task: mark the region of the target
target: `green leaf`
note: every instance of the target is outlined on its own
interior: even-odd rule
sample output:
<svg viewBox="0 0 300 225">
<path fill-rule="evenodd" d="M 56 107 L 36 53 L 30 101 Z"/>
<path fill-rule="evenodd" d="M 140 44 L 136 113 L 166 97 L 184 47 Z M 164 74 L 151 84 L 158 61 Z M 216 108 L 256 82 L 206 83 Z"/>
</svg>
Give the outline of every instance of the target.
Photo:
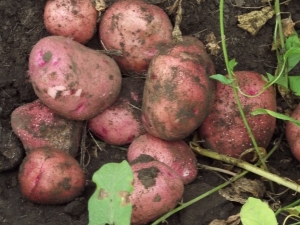
<svg viewBox="0 0 300 225">
<path fill-rule="evenodd" d="M 293 35 L 289 36 L 286 40 L 285 45 L 285 49 L 288 50 L 292 47 L 294 46 L 298 47 L 297 46 L 299 47 L 300 45 L 300 41 L 297 33 L 294 29 L 294 31 Z"/>
<path fill-rule="evenodd" d="M 276 219 L 275 213 L 270 209 L 267 203 L 263 202 L 259 199 L 253 198 L 254 197 L 249 197 L 245 204 L 243 205 L 240 213 L 241 221 L 243 225 L 277 225 L 278 223 Z"/>
<path fill-rule="evenodd" d="M 126 225 L 130 224 L 131 215 L 132 211 L 132 205 L 128 199 L 130 195 L 133 191 L 133 173 L 131 168 L 127 161 L 124 161 L 120 163 L 109 163 L 104 165 L 97 171 L 93 175 L 92 179 L 96 184 L 96 190 L 90 198 L 88 202 L 89 220 L 89 225 Z"/>
<path fill-rule="evenodd" d="M 300 206 L 297 206 L 295 207 L 284 209 L 286 211 L 291 215 L 299 216 L 300 210 Z"/>
<path fill-rule="evenodd" d="M 286 80 L 285 78 L 281 76 L 279 77 L 275 77 L 269 73 L 267 73 L 267 77 L 268 77 L 270 83 L 272 83 L 276 78 L 275 84 L 281 85 L 282 86 L 288 89 L 288 85 Z"/>
<path fill-rule="evenodd" d="M 218 74 L 214 74 L 216 75 L 211 75 L 210 78 L 213 79 L 217 80 L 222 83 L 225 84 L 232 84 L 234 81 L 234 79 L 231 79 L 225 76 L 226 75 Z"/>
<path fill-rule="evenodd" d="M 297 120 L 291 117 L 280 113 L 274 112 L 275 111 L 260 108 L 259 109 L 255 109 L 255 110 L 251 112 L 251 115 L 255 116 L 256 115 L 264 114 L 268 114 L 278 119 L 289 121 L 293 123 L 299 127 L 300 127 L 300 121 Z"/>
<path fill-rule="evenodd" d="M 300 48 L 299 46 L 297 47 L 292 47 L 288 50 L 287 51 L 284 56 L 287 60 L 288 65 L 287 70 L 289 71 L 291 70 L 299 63 L 300 59 Z"/>
<path fill-rule="evenodd" d="M 288 77 L 290 89 L 293 93 L 294 92 L 295 95 L 300 96 L 300 76 L 290 76 Z"/>
<path fill-rule="evenodd" d="M 233 59 L 229 61 L 228 65 L 230 70 L 233 71 L 235 66 L 238 64 L 235 59 Z"/>
</svg>

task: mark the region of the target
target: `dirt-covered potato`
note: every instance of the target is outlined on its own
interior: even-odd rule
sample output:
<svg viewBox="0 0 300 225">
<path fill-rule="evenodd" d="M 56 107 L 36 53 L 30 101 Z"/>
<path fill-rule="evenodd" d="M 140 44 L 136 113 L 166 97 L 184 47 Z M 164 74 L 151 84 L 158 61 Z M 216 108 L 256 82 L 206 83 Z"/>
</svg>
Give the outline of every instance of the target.
<svg viewBox="0 0 300 225">
<path fill-rule="evenodd" d="M 300 129 L 298 126 L 291 122 L 287 122 L 285 132 L 288 143 L 293 155 L 294 155 L 297 160 L 300 161 Z M 291 115 L 291 117 L 299 121 L 300 121 L 300 104 L 298 104 L 296 108 L 294 110 Z"/>
<path fill-rule="evenodd" d="M 151 61 L 146 79 L 143 98 L 142 119 L 146 130 L 154 136 L 167 140 L 180 140 L 186 137 L 198 128 L 202 122 L 209 113 L 214 99 L 214 86 L 212 81 L 209 77 L 214 70 L 208 68 L 207 63 L 209 56 L 200 48 L 195 47 L 193 51 L 189 41 L 182 42 L 173 44 L 161 50 Z"/>
<path fill-rule="evenodd" d="M 233 93 L 232 87 L 218 82 L 216 90 L 216 99 L 210 114 L 204 121 L 199 130 L 200 137 L 204 140 L 203 144 L 206 148 L 234 157 L 238 157 L 246 150 L 253 147 L 253 145 L 242 119 Z M 240 101 L 245 115 L 259 147 L 267 147 L 273 134 L 275 127 L 276 119 L 269 115 L 260 115 L 252 116 L 250 113 L 258 108 L 263 108 L 276 111 L 276 100 L 275 91 L 272 86 L 266 90 L 260 95 L 256 97 L 251 97 L 260 92 L 266 83 L 261 74 L 250 71 L 237 71 L 235 74 L 237 78 L 239 87 L 242 92 L 250 96 L 249 98 L 239 93 Z"/>
<path fill-rule="evenodd" d="M 131 220 L 131 225 L 139 225 L 146 224 L 173 209 L 178 204 L 181 199 L 183 194 L 184 186 L 182 181 L 180 177 L 173 171 L 169 167 L 162 163 L 157 161 L 150 161 L 152 162 L 137 163 L 131 166 L 134 173 L 134 183 L 133 181 L 134 190 L 131 196 L 130 195 L 130 200 L 133 205 Z"/>
<path fill-rule="evenodd" d="M 68 38 L 60 36 L 48 36 L 38 41 L 31 51 L 29 61 L 29 76 L 35 92 L 44 104 L 61 115 L 67 118 L 77 120 L 87 120 L 92 118 L 104 111 L 108 107 L 117 99 L 121 88 L 121 73 L 115 61 L 109 57 L 94 50 L 88 48 Z"/>
<path fill-rule="evenodd" d="M 20 167 L 18 178 L 22 194 L 29 200 L 36 203 L 49 204 L 63 204 L 71 201 L 81 194 L 85 186 L 85 177 L 84 172 L 76 160 L 71 156 L 63 151 L 49 148 L 39 148 L 30 152 L 25 158 Z"/>
<path fill-rule="evenodd" d="M 18 136 L 21 141 L 26 152 L 27 153 L 36 148 L 43 147 L 49 147 L 58 149 L 63 151 L 73 156 L 76 156 L 79 147 L 83 125 L 83 121 L 76 121 L 67 119 L 59 115 L 52 110 L 47 107 L 39 100 L 35 100 L 34 102 L 28 103 L 20 106 L 13 111 L 11 115 L 11 125 L 14 132 Z"/>
<path fill-rule="evenodd" d="M 196 178 L 197 174 L 197 160 L 195 155 L 191 149 L 183 140 L 175 141 L 167 141 L 153 136 L 149 134 L 144 134 L 134 139 L 130 145 L 128 149 L 127 156 L 128 162 L 132 163 L 140 161 L 147 160 L 148 156 L 167 165 L 180 176 L 184 183 L 187 184 L 191 182 Z"/>
<path fill-rule="evenodd" d="M 141 0 L 121 0 L 117 1 L 107 9 L 102 18 L 99 27 L 99 35 L 104 48 L 121 50 L 123 55 L 120 57 L 114 57 L 118 64 L 124 71 L 138 73 L 147 71 L 148 66 L 152 57 L 156 54 L 159 48 L 163 45 L 172 41 L 172 25 L 166 13 L 159 7 Z"/>
<path fill-rule="evenodd" d="M 143 79 L 133 78 L 128 78 L 122 79 L 122 86 L 121 91 L 117 100 L 108 108 L 103 112 L 97 116 L 88 121 L 88 127 L 93 134 L 104 141 L 109 144 L 116 145 L 123 145 L 131 143 L 133 139 L 141 135 L 142 134 L 146 133 L 142 123 L 141 116 L 142 97 L 143 93 L 144 81 Z"/>
<path fill-rule="evenodd" d="M 53 35 L 55 35 L 73 38 L 76 41 L 82 44 L 86 43 L 91 39 L 95 32 L 97 23 L 98 13 L 94 6 L 90 0 L 48 0 L 45 7 L 44 12 L 44 23 L 47 30 Z"/>
</svg>

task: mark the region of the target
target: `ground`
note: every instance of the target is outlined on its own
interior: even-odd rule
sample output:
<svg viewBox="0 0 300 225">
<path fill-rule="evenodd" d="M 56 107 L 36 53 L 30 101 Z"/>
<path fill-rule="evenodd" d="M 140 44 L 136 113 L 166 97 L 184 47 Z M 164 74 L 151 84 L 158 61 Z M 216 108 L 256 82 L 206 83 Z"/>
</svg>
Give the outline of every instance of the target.
<svg viewBox="0 0 300 225">
<path fill-rule="evenodd" d="M 1 62 L 0 71 L 0 112 L 1 138 L 0 143 L 2 148 L 6 146 L 7 135 L 12 135 L 10 123 L 10 114 L 17 107 L 25 103 L 31 102 L 37 98 L 26 75 L 28 67 L 28 56 L 33 45 L 41 38 L 49 35 L 43 26 L 43 10 L 46 0 L 35 1 L 31 0 L 12 1 L 0 0 L 1 29 L 0 34 L 0 58 Z M 28 225 L 32 224 L 59 225 L 86 225 L 88 221 L 87 202 L 94 188 L 90 180 L 93 172 L 108 162 L 121 162 L 125 157 L 125 151 L 106 146 L 105 150 L 97 152 L 98 158 L 94 154 L 88 167 L 87 180 L 87 187 L 82 195 L 77 199 L 69 204 L 52 206 L 35 204 L 30 202 L 23 198 L 20 192 L 17 178 L 18 172 L 18 166 L 0 173 L 0 224 L 7 225 Z M 276 67 L 276 59 L 275 52 L 271 51 L 271 47 L 275 22 L 275 17 L 269 20 L 254 37 L 237 26 L 238 21 L 236 16 L 250 11 L 261 5 L 261 1 L 255 0 L 246 0 L 242 1 L 227 0 L 225 6 L 225 29 L 229 58 L 235 58 L 238 63 L 236 70 L 252 70 L 264 74 L 269 73 L 274 74 Z M 194 35 L 205 43 L 205 38 L 210 32 L 214 33 L 218 41 L 220 40 L 219 23 L 219 0 L 183 1 L 183 17 L 180 27 L 184 35 Z M 168 224 L 185 225 L 207 225 L 212 219 L 224 219 L 231 215 L 236 214 L 240 209 L 240 204 L 227 201 L 216 193 L 168 219 Z M 268 165 L 281 176 L 298 181 L 300 174 L 299 164 L 291 154 L 284 137 L 283 142 L 277 150 L 268 161 Z M 186 187 L 185 200 L 199 195 L 224 181 L 214 172 L 206 171 L 201 169 L 197 178 L 194 182 Z M 283 206 L 299 198 L 299 194 L 281 187 L 275 187 L 276 195 L 269 192 L 264 197 L 271 204 L 277 203 Z M 291 15 L 294 21 L 300 20 L 300 3 L 296 0 L 292 0 L 287 4 L 281 4 L 281 10 L 284 17 Z M 226 72 L 223 56 L 220 52 L 217 56 L 211 56 L 215 64 L 217 73 L 225 74 Z M 86 45 L 96 49 L 100 49 L 100 44 L 95 33 L 95 37 Z M 277 138 L 282 132 L 283 123 L 279 121 L 273 140 Z M 209 165 L 213 164 L 212 160 L 198 156 L 199 162 Z M 173 1 L 156 1 L 164 8 L 170 5 Z M 286 108 L 286 104 L 278 97 L 278 109 Z M 0 164 L 4 161 L 3 153 L 0 149 Z M 295 27 L 297 32 L 300 33 L 300 22 Z M 93 142 L 89 141 L 88 148 L 93 149 Z M 296 68 L 293 72 L 300 74 L 300 70 Z M 244 2 L 243 7 L 235 6 Z M 19 145 L 16 139 L 14 145 Z M 171 16 L 173 23 L 175 17 Z M 107 0 L 108 5 L 112 2 Z M 21 155 L 20 151 L 15 154 Z"/>
</svg>

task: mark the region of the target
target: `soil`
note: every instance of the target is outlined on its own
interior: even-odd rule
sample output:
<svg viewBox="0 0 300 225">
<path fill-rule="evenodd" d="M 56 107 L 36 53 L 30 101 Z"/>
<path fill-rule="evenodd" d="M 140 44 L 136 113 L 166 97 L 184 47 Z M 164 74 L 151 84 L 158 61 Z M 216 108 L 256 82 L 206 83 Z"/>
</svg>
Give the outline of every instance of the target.
<svg viewBox="0 0 300 225">
<path fill-rule="evenodd" d="M 1 62 L 0 71 L 0 123 L 1 127 L 0 156 L 0 224 L 7 225 L 28 225 L 32 224 L 61 225 L 71 224 L 76 225 L 88 225 L 87 202 L 95 187 L 89 182 L 83 194 L 75 200 L 67 204 L 61 205 L 44 205 L 31 203 L 21 195 L 17 177 L 20 160 L 14 157 L 24 157 L 20 143 L 17 139 L 7 137 L 13 135 L 10 123 L 10 115 L 15 108 L 23 104 L 37 99 L 26 74 L 28 67 L 28 56 L 33 45 L 41 38 L 50 35 L 45 29 L 43 22 L 43 10 L 46 0 L 26 0 L 16 1 L 0 0 L 1 29 L 0 34 L 0 58 Z M 252 70 L 264 74 L 268 73 L 273 74 L 276 68 L 276 57 L 275 52 L 271 50 L 275 21 L 275 17 L 269 20 L 254 37 L 237 26 L 237 15 L 249 12 L 262 5 L 260 0 L 227 0 L 225 6 L 225 29 L 229 59 L 235 58 L 238 63 L 236 70 Z M 219 0 L 198 0 L 183 1 L 183 17 L 180 27 L 184 35 L 194 35 L 205 43 L 205 38 L 210 32 L 214 33 L 218 41 L 220 40 L 219 23 Z M 215 193 L 167 219 L 168 225 L 206 225 L 214 219 L 224 219 L 239 212 L 241 204 L 228 201 L 217 193 Z M 284 137 L 282 143 L 268 161 L 268 165 L 277 173 L 294 181 L 298 181 L 300 174 L 299 163 L 292 155 Z M 87 167 L 87 182 L 91 179 L 92 174 L 104 164 L 110 162 L 120 162 L 126 158 L 126 151 L 106 145 L 100 150 L 96 148 L 95 143 L 88 134 L 86 145 L 91 154 L 91 160 Z M 196 180 L 185 188 L 184 202 L 224 182 L 228 176 L 205 170 L 199 169 L 199 174 Z M 299 198 L 299 194 L 275 185 L 275 193 L 272 194 L 266 181 L 267 192 L 264 197 L 271 205 L 284 206 Z M 291 16 L 294 21 L 300 20 L 300 3 L 296 0 L 292 0 L 287 4 L 281 4 L 281 11 L 286 12 L 283 17 Z M 225 74 L 226 70 L 223 57 L 221 52 L 213 57 L 217 73 Z M 277 128 L 273 138 L 273 142 L 283 132 L 284 122 L 278 121 Z M 100 44 L 96 33 L 94 38 L 87 45 L 92 48 L 100 50 Z M 198 156 L 199 162 L 208 165 L 215 164 L 212 160 Z M 281 110 L 289 108 L 278 96 L 278 109 Z M 158 5 L 163 8 L 171 5 L 173 1 L 157 1 Z M 8 153 L 2 149 L 10 149 L 15 155 L 9 160 Z M 300 74 L 300 67 L 293 69 L 293 74 Z M 300 32 L 300 22 L 295 27 L 299 35 Z M 176 16 L 170 16 L 173 23 Z M 279 216 L 280 223 L 285 216 Z M 245 3 L 241 7 L 235 6 L 241 3 Z M 107 0 L 108 7 L 112 1 Z M 258 178 L 250 174 L 250 178 Z M 7 143 L 8 139 L 14 143 Z"/>
</svg>

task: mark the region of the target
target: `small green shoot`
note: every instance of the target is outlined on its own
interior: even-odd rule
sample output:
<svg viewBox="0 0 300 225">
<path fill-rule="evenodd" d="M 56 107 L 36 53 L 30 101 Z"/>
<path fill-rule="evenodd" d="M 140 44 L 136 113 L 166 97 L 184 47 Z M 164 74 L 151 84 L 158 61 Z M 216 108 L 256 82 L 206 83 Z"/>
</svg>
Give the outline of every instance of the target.
<svg viewBox="0 0 300 225">
<path fill-rule="evenodd" d="M 211 75 L 210 78 L 218 81 L 222 83 L 223 84 L 228 85 L 232 85 L 234 81 L 234 79 L 231 79 L 221 74 L 213 74 L 215 75 Z"/>
<path fill-rule="evenodd" d="M 249 197 L 247 201 L 242 207 L 240 214 L 241 220 L 243 225 L 277 225 L 278 223 L 276 219 L 275 213 L 270 209 L 267 203 L 263 202 L 259 199 L 253 198 L 254 197 Z"/>
<path fill-rule="evenodd" d="M 293 118 L 283 114 L 275 112 L 271 110 L 259 108 L 260 109 L 255 109 L 255 110 L 251 112 L 251 115 L 255 116 L 256 115 L 264 114 L 268 114 L 278 119 L 289 121 L 300 127 L 300 121 L 299 121 L 295 119 L 293 119 Z"/>
<path fill-rule="evenodd" d="M 97 171 L 93 175 L 92 179 L 96 184 L 96 189 L 94 193 L 91 197 L 88 202 L 89 220 L 89 225 L 126 225 L 130 224 L 131 215 L 132 211 L 132 206 L 129 200 L 129 196 L 133 191 L 133 173 L 130 166 L 126 160 L 120 163 L 109 163 L 104 165 Z"/>
</svg>

